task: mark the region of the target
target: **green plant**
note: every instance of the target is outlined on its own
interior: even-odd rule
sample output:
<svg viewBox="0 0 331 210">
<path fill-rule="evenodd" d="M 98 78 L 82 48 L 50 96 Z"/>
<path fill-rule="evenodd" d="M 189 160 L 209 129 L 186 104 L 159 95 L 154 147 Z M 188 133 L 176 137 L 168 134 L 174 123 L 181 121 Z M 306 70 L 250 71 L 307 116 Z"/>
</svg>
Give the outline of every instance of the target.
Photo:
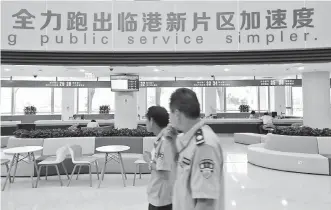
<svg viewBox="0 0 331 210">
<path fill-rule="evenodd" d="M 99 137 L 116 136 L 139 137 L 154 136 L 154 134 L 149 132 L 147 132 L 147 130 L 143 128 L 131 129 L 117 129 L 113 128 L 105 129 L 101 128 L 86 129 L 83 130 L 79 129 L 72 130 L 66 129 L 43 129 L 45 130 L 39 129 L 30 131 L 24 130 L 18 130 L 14 132 L 15 137 L 20 138 L 52 138 L 75 137 Z"/>
<path fill-rule="evenodd" d="M 99 112 L 100 114 L 104 113 L 109 114 L 110 110 L 110 106 L 108 105 L 103 105 L 99 107 Z"/>
<path fill-rule="evenodd" d="M 282 127 L 280 126 L 275 129 L 274 128 L 273 134 L 281 135 L 298 136 L 318 136 L 327 137 L 331 136 L 331 129 L 327 128 L 321 129 L 315 129 L 308 127 L 302 126 L 304 127 Z"/>
<path fill-rule="evenodd" d="M 243 105 L 243 104 L 239 106 L 240 113 L 241 112 L 249 112 L 250 108 L 250 106 L 248 105 Z"/>
<path fill-rule="evenodd" d="M 30 114 L 31 115 L 35 115 L 37 112 L 37 108 L 34 106 L 26 106 L 25 108 L 24 106 L 24 111 L 25 115 L 29 115 Z"/>
</svg>

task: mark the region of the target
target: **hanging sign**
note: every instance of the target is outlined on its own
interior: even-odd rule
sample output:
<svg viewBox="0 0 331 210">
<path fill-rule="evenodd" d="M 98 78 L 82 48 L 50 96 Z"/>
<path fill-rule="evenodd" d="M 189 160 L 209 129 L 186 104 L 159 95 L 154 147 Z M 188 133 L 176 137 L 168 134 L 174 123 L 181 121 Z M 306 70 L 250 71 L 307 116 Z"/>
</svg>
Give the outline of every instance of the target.
<svg viewBox="0 0 331 210">
<path fill-rule="evenodd" d="M 234 87 L 257 86 L 302 86 L 302 79 L 287 79 L 285 80 L 190 80 L 168 81 L 141 81 L 131 80 L 134 81 L 128 89 L 135 89 L 153 87 Z M 36 81 L 14 80 L 1 80 L 1 87 L 17 87 L 40 88 L 111 88 L 111 81 Z"/>
</svg>

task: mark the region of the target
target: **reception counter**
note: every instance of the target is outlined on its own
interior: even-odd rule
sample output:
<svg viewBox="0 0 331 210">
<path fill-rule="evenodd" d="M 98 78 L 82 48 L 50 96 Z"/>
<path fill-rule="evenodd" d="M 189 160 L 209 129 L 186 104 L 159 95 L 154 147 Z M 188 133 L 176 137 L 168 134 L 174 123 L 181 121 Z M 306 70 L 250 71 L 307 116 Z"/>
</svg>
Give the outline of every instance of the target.
<svg viewBox="0 0 331 210">
<path fill-rule="evenodd" d="M 262 123 L 262 120 L 258 119 L 249 119 L 245 118 L 239 119 L 236 118 L 232 119 L 203 119 L 216 133 L 259 133 L 259 127 Z M 60 128 L 64 129 L 68 128 L 73 125 L 78 124 L 78 127 L 85 127 L 91 121 L 87 120 L 70 120 L 66 121 L 56 120 L 40 120 L 42 121 L 37 121 L 33 124 L 36 129 L 53 129 Z M 22 127 L 23 123 L 22 125 L 19 121 L 16 122 L 2 122 L 1 128 L 2 136 L 13 135 L 13 133 L 18 127 Z M 301 119 L 274 119 L 273 121 L 276 126 L 290 126 L 296 123 L 301 123 L 304 121 Z M 114 126 L 114 119 L 108 120 L 97 120 L 100 126 L 100 127 L 107 126 Z M 138 125 L 145 126 L 145 120 L 137 120 Z M 31 127 L 31 125 L 24 124 L 28 127 Z"/>
</svg>

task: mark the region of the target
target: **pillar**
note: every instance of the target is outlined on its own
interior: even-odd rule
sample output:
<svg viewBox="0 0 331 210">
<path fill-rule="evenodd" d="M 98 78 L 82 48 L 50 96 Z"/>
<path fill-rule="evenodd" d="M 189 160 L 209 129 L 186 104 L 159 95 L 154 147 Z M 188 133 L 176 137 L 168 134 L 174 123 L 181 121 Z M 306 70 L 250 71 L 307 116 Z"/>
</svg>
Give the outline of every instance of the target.
<svg viewBox="0 0 331 210">
<path fill-rule="evenodd" d="M 330 92 L 330 72 L 307 72 L 303 74 L 302 84 L 303 96 L 303 121 L 304 125 L 314 128 L 331 128 Z"/>
<path fill-rule="evenodd" d="M 205 115 L 206 117 L 211 115 L 212 114 L 217 114 L 216 94 L 216 88 L 212 87 L 206 87 L 205 90 Z"/>
<path fill-rule="evenodd" d="M 137 92 L 138 96 L 137 98 L 138 102 L 138 114 L 140 117 L 141 120 L 143 116 L 145 116 L 148 106 L 147 108 L 147 88 L 143 88 L 145 89 L 140 89 L 138 93 Z"/>
<path fill-rule="evenodd" d="M 133 129 L 137 128 L 138 113 L 137 110 L 138 103 L 137 102 L 137 93 L 135 92 L 116 92 L 115 95 L 115 114 L 114 118 L 115 124 L 115 128 L 121 129 L 122 128 L 126 128 Z"/>
<path fill-rule="evenodd" d="M 75 89 L 73 88 L 62 88 L 62 120 L 69 120 L 70 117 L 74 117 L 73 116 L 75 113 L 74 107 L 75 105 Z"/>
</svg>

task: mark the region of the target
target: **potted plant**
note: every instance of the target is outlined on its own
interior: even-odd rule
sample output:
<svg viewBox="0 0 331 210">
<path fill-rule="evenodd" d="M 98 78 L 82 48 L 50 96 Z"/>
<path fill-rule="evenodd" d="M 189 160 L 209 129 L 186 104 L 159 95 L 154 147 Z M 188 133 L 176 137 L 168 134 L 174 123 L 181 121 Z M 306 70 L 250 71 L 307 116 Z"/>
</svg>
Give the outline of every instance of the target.
<svg viewBox="0 0 331 210">
<path fill-rule="evenodd" d="M 36 115 L 37 111 L 37 108 L 34 106 L 26 106 L 24 109 L 24 114 L 27 115 Z"/>
<path fill-rule="evenodd" d="M 102 114 L 109 114 L 110 110 L 110 106 L 108 105 L 103 105 L 99 107 L 99 113 Z"/>
<path fill-rule="evenodd" d="M 248 105 L 243 105 L 245 104 L 239 106 L 240 113 L 241 112 L 249 112 L 250 108 L 250 106 Z"/>
</svg>

